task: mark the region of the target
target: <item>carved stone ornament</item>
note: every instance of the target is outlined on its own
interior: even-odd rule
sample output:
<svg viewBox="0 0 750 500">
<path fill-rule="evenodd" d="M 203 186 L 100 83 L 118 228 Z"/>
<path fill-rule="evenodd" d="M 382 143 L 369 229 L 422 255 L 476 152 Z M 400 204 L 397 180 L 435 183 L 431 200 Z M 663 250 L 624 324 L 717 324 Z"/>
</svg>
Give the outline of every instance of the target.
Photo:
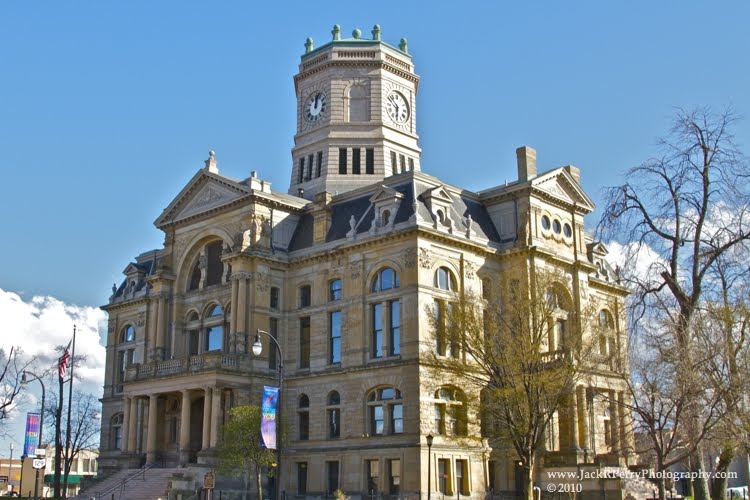
<svg viewBox="0 0 750 500">
<path fill-rule="evenodd" d="M 352 279 L 357 279 L 361 276 L 361 271 L 360 267 L 361 261 L 355 261 L 350 263 L 351 280 Z"/>
<path fill-rule="evenodd" d="M 268 274 L 261 272 L 257 272 L 255 278 L 256 285 L 256 289 L 260 292 L 265 292 L 269 289 L 270 281 Z"/>
<path fill-rule="evenodd" d="M 419 262 L 421 267 L 427 269 L 431 268 L 431 260 L 430 258 L 428 249 L 424 248 L 420 248 L 419 251 L 420 252 L 419 257 Z"/>
<path fill-rule="evenodd" d="M 417 261 L 417 248 L 411 247 L 413 248 L 408 248 L 403 250 L 402 255 L 402 260 L 405 268 L 415 268 Z"/>
<path fill-rule="evenodd" d="M 464 266 L 464 272 L 467 279 L 474 279 L 475 275 L 475 268 L 474 264 L 468 261 L 465 261 Z"/>
</svg>

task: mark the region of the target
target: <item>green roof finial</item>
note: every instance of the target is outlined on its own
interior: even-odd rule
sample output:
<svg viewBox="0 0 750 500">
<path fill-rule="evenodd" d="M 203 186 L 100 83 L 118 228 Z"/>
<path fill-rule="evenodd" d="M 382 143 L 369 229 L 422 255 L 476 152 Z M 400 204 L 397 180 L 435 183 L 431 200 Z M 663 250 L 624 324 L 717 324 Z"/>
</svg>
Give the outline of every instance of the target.
<svg viewBox="0 0 750 500">
<path fill-rule="evenodd" d="M 356 39 L 360 39 L 362 35 L 362 33 L 360 29 L 359 28 L 355 28 L 352 33 L 353 38 Z"/>
<path fill-rule="evenodd" d="M 408 43 L 406 38 L 401 38 L 399 45 L 399 49 L 403 52 L 407 54 L 408 54 Z"/>
<path fill-rule="evenodd" d="M 305 46 L 305 53 L 309 53 L 313 51 L 314 48 L 313 39 L 309 37 L 306 39 Z"/>
<path fill-rule="evenodd" d="M 379 25 L 376 23 L 373 27 L 372 32 L 373 40 L 381 40 L 381 29 Z"/>
<path fill-rule="evenodd" d="M 341 30 L 340 26 L 337 24 L 335 24 L 331 32 L 333 37 L 333 41 L 337 41 L 340 40 L 340 36 Z"/>
</svg>

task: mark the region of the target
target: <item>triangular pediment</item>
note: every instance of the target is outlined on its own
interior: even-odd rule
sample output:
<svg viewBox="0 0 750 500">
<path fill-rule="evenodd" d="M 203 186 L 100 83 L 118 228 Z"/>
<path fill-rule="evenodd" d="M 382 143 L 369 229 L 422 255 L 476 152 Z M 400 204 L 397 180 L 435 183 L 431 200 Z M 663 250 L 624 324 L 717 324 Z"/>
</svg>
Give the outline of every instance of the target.
<svg viewBox="0 0 750 500">
<path fill-rule="evenodd" d="M 453 201 L 453 199 L 448 192 L 444 185 L 440 185 L 429 189 L 423 192 L 421 195 L 425 200 L 437 200 L 442 202 L 446 204 L 451 204 Z"/>
<path fill-rule="evenodd" d="M 541 190 L 566 204 L 575 205 L 588 212 L 594 211 L 595 206 L 590 197 L 586 194 L 578 183 L 563 169 L 557 169 L 540 176 L 532 180 L 531 183 L 535 189 Z"/>
<path fill-rule="evenodd" d="M 123 272 L 124 275 L 128 275 L 142 273 L 144 272 L 143 269 L 138 268 L 137 266 L 130 262 Z"/>
<path fill-rule="evenodd" d="M 222 206 L 248 194 L 248 190 L 243 186 L 229 179 L 225 179 L 215 174 L 199 171 L 175 198 L 154 223 L 158 227 L 169 222 L 176 222 Z"/>
<path fill-rule="evenodd" d="M 608 250 L 604 244 L 603 243 L 598 241 L 591 244 L 590 245 L 591 250 L 592 254 L 600 255 L 601 256 L 605 256 L 609 254 Z"/>
<path fill-rule="evenodd" d="M 380 201 L 387 200 L 392 200 L 396 198 L 403 198 L 404 195 L 394 189 L 387 186 L 381 186 L 381 188 L 373 194 L 369 201 L 374 204 Z"/>
</svg>

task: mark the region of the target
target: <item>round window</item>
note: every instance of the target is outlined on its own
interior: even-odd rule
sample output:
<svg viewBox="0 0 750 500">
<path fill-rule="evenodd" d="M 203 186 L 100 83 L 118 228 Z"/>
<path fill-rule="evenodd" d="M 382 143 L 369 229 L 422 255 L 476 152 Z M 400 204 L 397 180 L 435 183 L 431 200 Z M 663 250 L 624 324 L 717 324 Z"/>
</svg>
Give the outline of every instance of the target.
<svg viewBox="0 0 750 500">
<path fill-rule="evenodd" d="M 570 225 L 566 223 L 563 227 L 563 233 L 566 238 L 570 238 L 572 235 L 572 230 Z"/>
<path fill-rule="evenodd" d="M 550 228 L 550 220 L 548 216 L 544 215 L 541 220 L 542 226 L 544 230 L 549 230 Z"/>
<path fill-rule="evenodd" d="M 559 234 L 561 231 L 561 224 L 558 220 L 554 220 L 553 223 L 553 229 L 554 233 Z"/>
</svg>

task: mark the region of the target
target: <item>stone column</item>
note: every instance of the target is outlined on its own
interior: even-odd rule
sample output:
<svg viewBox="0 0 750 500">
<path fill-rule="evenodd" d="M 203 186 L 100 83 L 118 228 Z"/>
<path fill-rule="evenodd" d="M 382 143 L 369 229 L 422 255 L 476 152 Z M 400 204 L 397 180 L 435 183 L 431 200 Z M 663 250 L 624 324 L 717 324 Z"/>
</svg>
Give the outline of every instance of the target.
<svg viewBox="0 0 750 500">
<path fill-rule="evenodd" d="M 210 447 L 213 448 L 218 445 L 219 431 L 219 425 L 222 413 L 221 410 L 222 390 L 216 386 L 213 390 L 211 418 L 210 441 Z"/>
<path fill-rule="evenodd" d="M 230 326 L 230 338 L 236 336 L 237 328 L 237 313 L 239 305 L 238 296 L 238 290 L 239 286 L 238 281 L 233 274 L 231 278 L 231 284 L 232 288 L 231 293 L 231 303 Z M 236 341 L 234 344 L 236 345 Z"/>
<path fill-rule="evenodd" d="M 620 427 L 621 429 L 620 420 L 620 413 L 621 409 L 617 402 L 615 390 L 611 390 L 609 394 L 610 402 L 610 406 L 611 438 L 612 449 L 619 454 L 620 448 Z"/>
<path fill-rule="evenodd" d="M 130 417 L 132 402 L 132 397 L 124 397 L 123 420 L 122 426 L 121 443 L 121 451 L 125 452 L 129 451 L 128 447 L 129 433 Z"/>
<path fill-rule="evenodd" d="M 247 316 L 246 307 L 248 287 L 248 281 L 246 273 L 240 273 L 238 283 L 238 293 L 237 302 L 235 306 L 236 310 L 235 312 L 237 320 L 237 327 L 235 331 L 236 334 L 244 334 L 249 333 L 245 330 L 247 329 L 246 320 Z"/>
<path fill-rule="evenodd" d="M 203 425 L 202 428 L 202 450 L 207 450 L 210 445 L 210 425 L 211 419 L 212 397 L 213 389 L 205 386 L 204 391 Z"/>
<path fill-rule="evenodd" d="M 182 392 L 180 426 L 180 439 L 179 443 L 180 451 L 180 464 L 183 465 L 189 463 L 190 445 L 190 437 L 191 405 L 189 391 L 185 389 Z"/>
<path fill-rule="evenodd" d="M 157 302 L 156 325 L 156 353 L 158 359 L 164 359 L 165 338 L 166 330 L 165 326 L 166 312 L 166 299 L 163 295 L 159 295 Z"/>
<path fill-rule="evenodd" d="M 157 445 L 157 424 L 158 402 L 158 395 L 154 394 L 149 396 L 149 410 L 147 436 L 147 444 L 146 448 L 147 456 L 146 461 L 150 464 L 154 463 L 156 459 Z"/>
<path fill-rule="evenodd" d="M 127 438 L 126 451 L 131 453 L 136 451 L 137 426 L 138 414 L 139 398 L 131 398 L 131 402 L 129 410 L 130 411 L 130 415 L 128 423 L 128 429 Z"/>
<path fill-rule="evenodd" d="M 633 436 L 628 417 L 630 413 L 626 406 L 626 397 L 624 391 L 620 391 L 617 393 L 619 412 L 618 416 L 619 418 L 620 440 L 624 455 L 634 455 L 634 449 Z"/>
<path fill-rule="evenodd" d="M 569 446 L 572 450 L 579 450 L 578 427 L 578 414 L 576 402 L 576 398 L 575 393 L 569 396 L 567 405 L 570 419 L 569 424 L 570 439 Z"/>
<path fill-rule="evenodd" d="M 588 449 L 590 444 L 589 433 L 589 422 L 587 408 L 586 388 L 583 386 L 578 386 L 576 390 L 578 414 L 581 430 L 580 442 L 583 449 Z"/>
</svg>

